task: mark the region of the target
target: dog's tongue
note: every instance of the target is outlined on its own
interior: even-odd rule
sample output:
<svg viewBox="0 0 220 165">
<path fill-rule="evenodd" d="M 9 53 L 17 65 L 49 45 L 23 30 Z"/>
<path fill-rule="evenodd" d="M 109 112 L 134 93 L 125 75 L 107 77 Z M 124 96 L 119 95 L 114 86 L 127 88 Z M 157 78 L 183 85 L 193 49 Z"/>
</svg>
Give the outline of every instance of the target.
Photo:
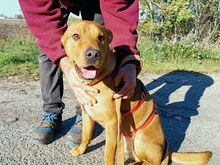
<svg viewBox="0 0 220 165">
<path fill-rule="evenodd" d="M 87 79 L 94 79 L 96 75 L 96 69 L 93 67 L 89 67 L 85 68 L 81 68 L 82 76 Z"/>
</svg>

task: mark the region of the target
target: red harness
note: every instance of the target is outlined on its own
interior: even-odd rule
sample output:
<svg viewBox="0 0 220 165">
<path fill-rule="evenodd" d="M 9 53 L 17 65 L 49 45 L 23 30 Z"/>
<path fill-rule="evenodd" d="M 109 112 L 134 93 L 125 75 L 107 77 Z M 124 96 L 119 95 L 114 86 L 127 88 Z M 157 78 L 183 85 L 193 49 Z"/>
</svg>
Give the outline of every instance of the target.
<svg viewBox="0 0 220 165">
<path fill-rule="evenodd" d="M 144 123 L 141 126 L 134 130 L 130 131 L 124 131 L 121 133 L 125 136 L 127 136 L 132 137 L 137 131 L 146 127 L 150 124 L 156 114 L 158 114 L 158 112 L 156 104 L 154 103 L 152 112 L 151 113 Z M 146 97 L 146 92 L 147 92 L 145 88 L 143 88 L 140 99 L 137 103 L 131 110 L 121 114 L 123 115 L 121 116 L 127 116 L 131 115 L 137 111 L 141 106 L 144 102 Z M 91 108 L 88 106 L 84 106 L 85 108 L 86 113 L 89 115 L 92 120 L 95 120 L 92 117 L 91 112 Z"/>
<path fill-rule="evenodd" d="M 150 124 L 156 114 L 158 114 L 158 112 L 156 104 L 154 102 L 153 109 L 153 110 L 149 116 L 143 124 L 135 130 L 129 131 L 125 131 L 121 133 L 125 136 L 127 136 L 132 137 L 137 131 L 146 127 Z M 123 116 L 127 116 L 131 115 L 139 109 L 144 102 L 146 97 L 146 90 L 147 89 L 143 88 L 143 91 L 142 91 L 140 99 L 134 107 L 129 111 L 122 114 Z"/>
</svg>

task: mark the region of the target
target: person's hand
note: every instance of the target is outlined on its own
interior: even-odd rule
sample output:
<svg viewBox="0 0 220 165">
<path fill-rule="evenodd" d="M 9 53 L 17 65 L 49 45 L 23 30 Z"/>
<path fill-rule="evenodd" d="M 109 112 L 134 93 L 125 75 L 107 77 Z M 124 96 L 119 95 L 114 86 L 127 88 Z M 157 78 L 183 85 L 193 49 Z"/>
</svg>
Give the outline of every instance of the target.
<svg viewBox="0 0 220 165">
<path fill-rule="evenodd" d="M 136 65 L 134 64 L 127 64 L 121 68 L 117 74 L 115 78 L 115 86 L 118 86 L 121 81 L 125 82 L 124 83 L 123 87 L 115 94 L 113 96 L 114 99 L 122 98 L 123 99 L 128 99 L 132 97 L 134 93 L 136 85 Z"/>
<path fill-rule="evenodd" d="M 60 64 L 59 62 L 62 71 L 66 77 L 68 81 L 68 83 L 70 87 L 74 92 L 77 99 L 81 105 L 93 105 L 96 103 L 96 99 L 92 97 L 87 93 L 89 92 L 98 93 L 99 91 L 91 86 L 81 83 L 78 79 L 76 75 L 76 72 L 73 66 L 69 61 L 68 57 L 64 57 L 60 60 Z"/>
</svg>

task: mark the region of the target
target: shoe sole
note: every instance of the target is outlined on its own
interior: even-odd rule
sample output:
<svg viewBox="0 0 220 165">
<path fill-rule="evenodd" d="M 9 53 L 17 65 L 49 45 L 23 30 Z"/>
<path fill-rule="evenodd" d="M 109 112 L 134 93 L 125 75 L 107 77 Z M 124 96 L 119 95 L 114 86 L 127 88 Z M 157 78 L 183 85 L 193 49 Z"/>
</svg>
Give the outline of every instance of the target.
<svg viewBox="0 0 220 165">
<path fill-rule="evenodd" d="M 43 141 L 38 139 L 33 139 L 31 142 L 32 144 L 37 145 L 45 145 L 50 143 L 54 140 L 47 141 Z"/>
</svg>

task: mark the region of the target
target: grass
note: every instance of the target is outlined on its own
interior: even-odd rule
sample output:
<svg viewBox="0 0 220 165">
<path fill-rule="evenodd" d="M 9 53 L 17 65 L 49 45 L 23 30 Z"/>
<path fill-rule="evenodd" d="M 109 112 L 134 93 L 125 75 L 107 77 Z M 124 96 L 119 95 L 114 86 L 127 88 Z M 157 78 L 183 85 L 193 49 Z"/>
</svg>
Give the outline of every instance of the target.
<svg viewBox="0 0 220 165">
<path fill-rule="evenodd" d="M 200 72 L 207 73 L 220 73 L 220 46 L 210 45 L 194 45 L 190 43 L 183 43 L 173 44 L 168 41 L 158 42 L 154 42 L 147 39 L 143 37 L 139 37 L 138 47 L 141 53 L 141 57 L 143 62 L 143 71 L 154 72 L 166 72 L 176 70 L 183 70 Z M 7 76 L 12 76 L 33 77 L 38 76 L 38 50 L 35 41 L 32 36 L 28 35 L 26 37 L 22 37 L 22 36 L 5 40 L 0 40 L 0 77 Z"/>
<path fill-rule="evenodd" d="M 37 56 L 38 54 L 38 50 L 34 40 L 32 36 L 28 35 L 29 36 L 23 37 L 21 36 L 16 38 L 3 40 L 0 41 L 0 76 L 26 76 L 24 77 L 34 76 L 38 75 L 38 60 Z"/>
<path fill-rule="evenodd" d="M 169 41 L 157 42 L 150 41 L 145 38 L 140 38 L 138 46 L 139 50 L 140 50 L 143 63 L 143 70 L 153 72 L 166 72 L 174 70 L 180 70 L 193 71 L 207 73 L 220 73 L 220 46 L 216 45 L 207 45 L 187 43 L 188 42 L 174 44 Z"/>
</svg>

